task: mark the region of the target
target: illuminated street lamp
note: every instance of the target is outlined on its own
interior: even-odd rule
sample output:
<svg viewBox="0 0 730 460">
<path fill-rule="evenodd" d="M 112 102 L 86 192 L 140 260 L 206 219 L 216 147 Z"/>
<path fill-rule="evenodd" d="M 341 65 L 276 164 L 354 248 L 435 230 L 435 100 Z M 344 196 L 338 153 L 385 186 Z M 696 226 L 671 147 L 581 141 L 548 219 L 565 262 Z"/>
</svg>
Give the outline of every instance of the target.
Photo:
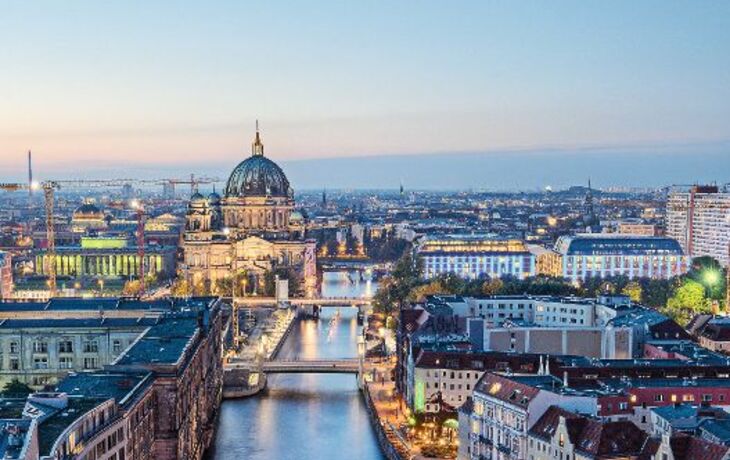
<svg viewBox="0 0 730 460">
<path fill-rule="evenodd" d="M 709 269 L 711 270 L 706 270 L 703 274 L 703 280 L 708 287 L 712 287 L 716 285 L 720 280 L 720 274 L 717 270 L 713 270 Z"/>
<path fill-rule="evenodd" d="M 713 269 L 708 269 L 703 272 L 702 276 L 703 284 L 705 288 L 705 295 L 710 303 L 711 303 L 713 308 L 713 312 L 717 313 L 717 309 L 714 301 L 711 300 L 712 288 L 717 285 L 720 280 L 720 274 L 717 270 Z"/>
</svg>

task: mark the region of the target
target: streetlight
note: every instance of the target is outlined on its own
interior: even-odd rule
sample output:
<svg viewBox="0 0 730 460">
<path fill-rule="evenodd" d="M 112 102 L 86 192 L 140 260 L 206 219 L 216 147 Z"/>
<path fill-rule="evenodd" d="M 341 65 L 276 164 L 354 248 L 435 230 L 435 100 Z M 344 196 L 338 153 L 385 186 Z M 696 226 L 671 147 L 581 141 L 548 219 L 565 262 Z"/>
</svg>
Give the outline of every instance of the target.
<svg viewBox="0 0 730 460">
<path fill-rule="evenodd" d="M 708 300 L 711 304 L 713 308 L 713 312 L 716 313 L 715 302 L 711 298 L 712 292 L 712 288 L 717 285 L 720 280 L 720 274 L 718 270 L 712 269 L 708 269 L 703 272 L 702 277 L 704 284 L 705 290 L 705 294 Z"/>
</svg>

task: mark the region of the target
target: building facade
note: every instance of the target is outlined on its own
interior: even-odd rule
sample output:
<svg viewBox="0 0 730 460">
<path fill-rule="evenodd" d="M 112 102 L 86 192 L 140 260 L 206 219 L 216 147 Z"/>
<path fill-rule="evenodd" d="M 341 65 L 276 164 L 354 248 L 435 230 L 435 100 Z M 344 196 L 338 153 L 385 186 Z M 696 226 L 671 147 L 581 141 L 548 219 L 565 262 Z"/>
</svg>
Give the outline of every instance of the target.
<svg viewBox="0 0 730 460">
<path fill-rule="evenodd" d="M 683 274 L 688 270 L 689 260 L 677 241 L 670 238 L 612 234 L 582 234 L 573 236 L 562 236 L 556 243 L 555 249 L 562 256 L 562 276 L 575 284 L 592 277 L 626 276 L 631 279 L 640 278 L 657 278 L 666 279 Z"/>
<path fill-rule="evenodd" d="M 145 274 L 164 274 L 169 276 L 175 273 L 176 263 L 176 248 L 172 246 L 157 246 L 147 245 L 144 250 L 144 257 L 140 256 L 137 246 L 132 244 L 125 238 L 82 237 L 79 246 L 65 246 L 57 247 L 55 259 L 57 275 L 83 278 L 88 277 L 96 278 L 133 277 L 138 277 L 143 261 Z M 35 264 L 36 274 L 43 275 L 47 274 L 49 258 L 45 250 L 35 254 Z"/>
<path fill-rule="evenodd" d="M 9 252 L 0 251 L 0 299 L 8 298 L 12 298 L 13 284 L 12 258 Z"/>
<path fill-rule="evenodd" d="M 257 129 L 255 140 L 252 145 L 252 155 L 237 166 L 229 177 L 223 198 L 214 192 L 207 197 L 197 193 L 192 196 L 188 207 L 183 245 L 184 258 L 183 271 L 195 283 L 207 280 L 214 287 L 217 280 L 228 279 L 232 274 L 245 273 L 251 278 L 254 289 L 263 287 L 265 274 L 283 271 L 297 276 L 305 296 L 314 296 L 317 287 L 316 260 L 316 241 L 305 239 L 301 225 L 290 220 L 295 204 L 292 189 L 284 173 L 278 165 L 264 156 L 263 146 Z"/>
<path fill-rule="evenodd" d="M 424 268 L 424 277 L 429 278 L 447 274 L 454 274 L 470 279 L 476 279 L 484 277 L 497 278 L 505 276 L 513 276 L 520 279 L 535 275 L 536 271 L 536 256 L 530 252 L 522 240 L 500 238 L 493 235 L 455 235 L 426 236 L 416 247 L 416 252 L 423 262 Z"/>
<path fill-rule="evenodd" d="M 687 191 L 674 191 L 669 194 L 666 212 L 666 236 L 676 239 L 689 257 L 711 256 L 719 261 L 726 268 L 730 262 L 730 191 L 720 191 L 717 186 L 696 186 Z"/>
</svg>

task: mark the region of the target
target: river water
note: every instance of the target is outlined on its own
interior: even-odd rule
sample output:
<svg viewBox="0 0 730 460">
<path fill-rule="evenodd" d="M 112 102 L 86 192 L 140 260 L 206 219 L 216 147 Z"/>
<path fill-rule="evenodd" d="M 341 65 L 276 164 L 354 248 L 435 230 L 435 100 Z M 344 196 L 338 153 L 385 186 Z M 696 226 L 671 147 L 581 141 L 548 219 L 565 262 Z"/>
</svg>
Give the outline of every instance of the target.
<svg viewBox="0 0 730 460">
<path fill-rule="evenodd" d="M 223 402 L 216 439 L 208 458 L 214 460 L 264 460 L 307 459 L 328 460 L 332 459 L 363 460 L 383 459 L 368 419 L 366 409 L 359 393 L 354 375 L 318 374 L 271 375 L 265 392 L 250 398 Z M 345 358 L 357 356 L 357 338 L 362 330 L 357 324 L 357 309 L 340 307 L 338 316 L 336 308 L 324 308 L 319 320 L 305 320 L 297 323 L 278 354 L 281 359 L 314 359 Z M 374 292 L 375 282 L 361 281 L 356 274 L 338 273 L 325 273 L 321 294 L 326 297 L 345 296 L 360 296 Z"/>
</svg>

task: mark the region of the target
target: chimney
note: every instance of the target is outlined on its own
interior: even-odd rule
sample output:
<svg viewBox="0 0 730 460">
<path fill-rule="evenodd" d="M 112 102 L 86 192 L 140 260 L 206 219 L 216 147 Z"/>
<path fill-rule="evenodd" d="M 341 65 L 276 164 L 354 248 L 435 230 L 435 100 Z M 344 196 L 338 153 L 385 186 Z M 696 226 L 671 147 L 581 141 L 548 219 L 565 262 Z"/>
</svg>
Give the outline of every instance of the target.
<svg viewBox="0 0 730 460">
<path fill-rule="evenodd" d="M 565 371 L 563 373 L 563 384 L 564 388 L 568 388 L 569 386 L 568 373 L 569 372 Z"/>
</svg>

